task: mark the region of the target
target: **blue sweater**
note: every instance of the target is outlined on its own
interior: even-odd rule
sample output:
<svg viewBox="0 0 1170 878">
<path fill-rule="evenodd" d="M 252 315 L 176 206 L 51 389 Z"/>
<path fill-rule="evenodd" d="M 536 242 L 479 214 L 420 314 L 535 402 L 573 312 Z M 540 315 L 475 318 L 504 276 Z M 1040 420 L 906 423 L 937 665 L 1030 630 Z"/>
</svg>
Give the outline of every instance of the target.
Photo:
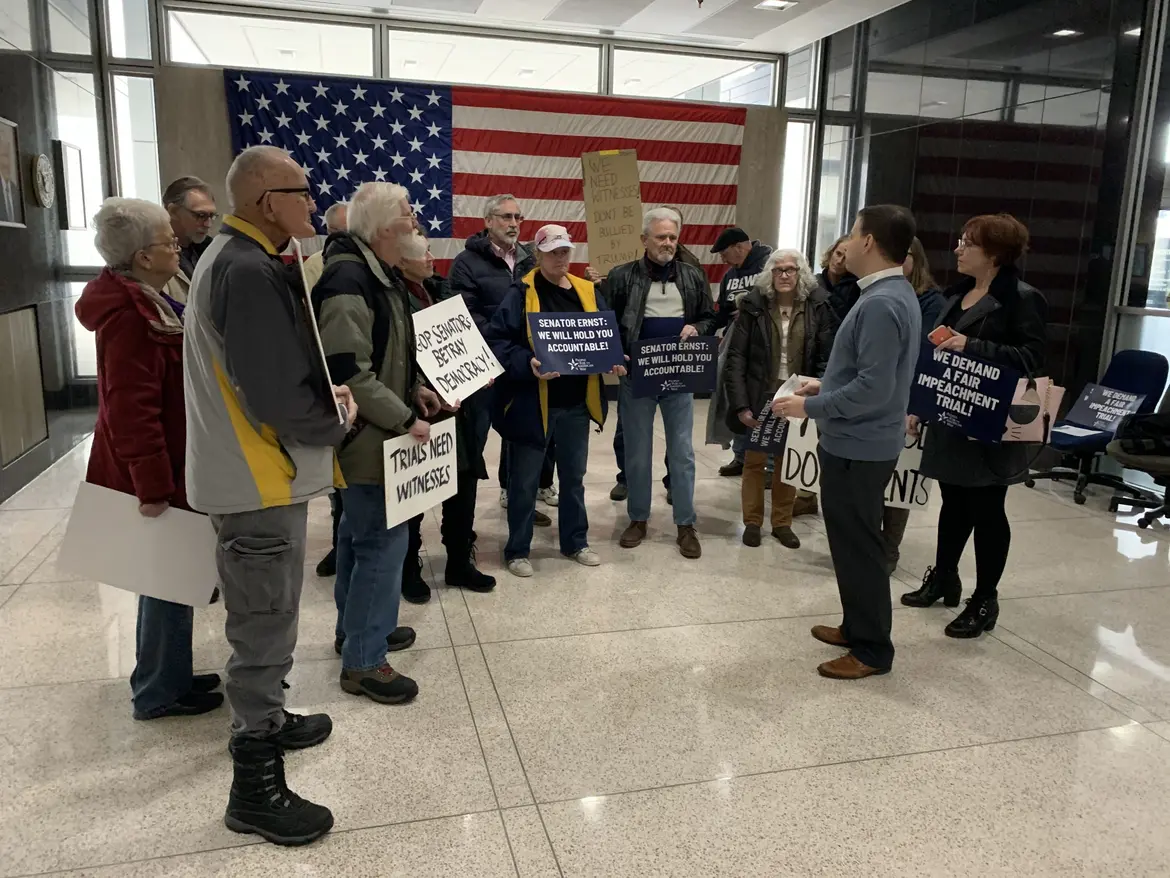
<svg viewBox="0 0 1170 878">
<path fill-rule="evenodd" d="M 900 276 L 880 279 L 868 287 L 839 327 L 819 395 L 806 399 L 806 413 L 817 421 L 821 446 L 830 454 L 847 460 L 886 461 L 897 459 L 904 445 L 905 419 L 911 385 L 922 340 L 921 311 L 911 284 Z"/>
</svg>

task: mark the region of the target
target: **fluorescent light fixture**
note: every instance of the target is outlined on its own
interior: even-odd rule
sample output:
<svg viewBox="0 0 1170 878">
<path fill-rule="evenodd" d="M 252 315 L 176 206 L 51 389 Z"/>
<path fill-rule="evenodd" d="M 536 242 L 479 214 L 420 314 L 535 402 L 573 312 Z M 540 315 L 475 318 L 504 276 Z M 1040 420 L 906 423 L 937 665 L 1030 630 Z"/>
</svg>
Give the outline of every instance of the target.
<svg viewBox="0 0 1170 878">
<path fill-rule="evenodd" d="M 1073 37 L 1082 35 L 1082 32 L 1071 29 L 1061 29 L 1050 34 L 1055 37 Z"/>
<path fill-rule="evenodd" d="M 535 72 L 535 70 L 531 68 L 521 68 L 518 73 L 518 78 L 524 79 L 525 78 L 529 78 L 533 76 Z"/>
<path fill-rule="evenodd" d="M 1124 36 L 1135 37 L 1140 37 L 1141 33 L 1141 27 L 1137 27 L 1124 32 Z"/>
<path fill-rule="evenodd" d="M 642 81 L 640 78 L 628 78 L 623 82 L 623 86 L 627 87 L 631 86 L 640 85 Z"/>
<path fill-rule="evenodd" d="M 774 10 L 778 11 L 786 9 L 797 4 L 796 0 L 763 0 L 755 5 L 755 9 Z"/>
<path fill-rule="evenodd" d="M 403 67 L 412 67 L 417 65 L 417 60 L 408 58 L 402 61 Z"/>
</svg>

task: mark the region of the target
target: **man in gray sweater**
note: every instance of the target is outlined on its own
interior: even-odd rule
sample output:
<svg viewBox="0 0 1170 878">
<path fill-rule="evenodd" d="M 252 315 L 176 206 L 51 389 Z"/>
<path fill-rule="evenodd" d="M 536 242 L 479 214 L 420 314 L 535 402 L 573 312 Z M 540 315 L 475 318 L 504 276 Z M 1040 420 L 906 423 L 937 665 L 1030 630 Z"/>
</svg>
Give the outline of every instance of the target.
<svg viewBox="0 0 1170 878">
<path fill-rule="evenodd" d="M 842 604 L 843 620 L 839 627 L 813 626 L 813 638 L 849 650 L 848 654 L 818 666 L 820 675 L 838 679 L 857 679 L 890 671 L 895 651 L 891 639 L 892 613 L 889 576 L 881 530 L 885 490 L 904 444 L 906 411 L 921 338 L 921 315 L 914 290 L 903 275 L 902 266 L 917 229 L 911 212 L 901 206 L 881 205 L 861 209 L 845 246 L 847 269 L 860 278 L 861 297 L 838 330 L 824 379 L 807 381 L 794 396 L 781 398 L 773 404 L 774 413 L 792 418 L 814 417 L 820 434 L 819 457 L 822 508 Z"/>
</svg>

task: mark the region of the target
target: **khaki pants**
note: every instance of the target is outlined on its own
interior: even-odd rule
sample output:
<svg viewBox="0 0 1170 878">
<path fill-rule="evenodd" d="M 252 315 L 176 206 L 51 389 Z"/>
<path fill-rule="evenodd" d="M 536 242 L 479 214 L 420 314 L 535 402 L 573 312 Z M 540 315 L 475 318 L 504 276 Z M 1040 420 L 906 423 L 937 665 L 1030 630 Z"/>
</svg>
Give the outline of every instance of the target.
<svg viewBox="0 0 1170 878">
<path fill-rule="evenodd" d="M 762 526 L 765 506 L 765 473 L 767 453 L 749 450 L 744 454 L 744 469 L 741 485 L 741 498 L 743 521 L 745 525 Z M 791 526 L 793 518 L 793 506 L 796 496 L 796 488 L 782 482 L 780 476 L 780 468 L 777 464 L 772 475 L 772 500 L 771 523 L 772 528 Z"/>
</svg>

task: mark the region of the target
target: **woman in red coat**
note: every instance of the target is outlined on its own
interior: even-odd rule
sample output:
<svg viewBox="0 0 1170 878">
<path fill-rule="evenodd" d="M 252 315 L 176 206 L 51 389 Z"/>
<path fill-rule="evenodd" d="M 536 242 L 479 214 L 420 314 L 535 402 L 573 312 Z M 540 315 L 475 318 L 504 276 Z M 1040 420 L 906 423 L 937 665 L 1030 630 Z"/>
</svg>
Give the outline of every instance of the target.
<svg viewBox="0 0 1170 878">
<path fill-rule="evenodd" d="M 96 334 L 99 409 L 87 475 L 87 482 L 136 496 L 142 516 L 156 518 L 172 506 L 188 510 L 184 482 L 185 428 L 182 357 L 184 304 L 160 292 L 179 269 L 179 246 L 165 208 L 139 199 L 109 198 L 95 216 L 96 246 L 108 266 L 85 288 L 74 310 L 81 324 Z M 135 719 L 201 714 L 220 706 L 224 695 L 213 691 L 220 683 L 218 675 L 192 675 L 193 608 L 140 595 L 137 621 L 136 666 L 130 679 Z"/>
</svg>

